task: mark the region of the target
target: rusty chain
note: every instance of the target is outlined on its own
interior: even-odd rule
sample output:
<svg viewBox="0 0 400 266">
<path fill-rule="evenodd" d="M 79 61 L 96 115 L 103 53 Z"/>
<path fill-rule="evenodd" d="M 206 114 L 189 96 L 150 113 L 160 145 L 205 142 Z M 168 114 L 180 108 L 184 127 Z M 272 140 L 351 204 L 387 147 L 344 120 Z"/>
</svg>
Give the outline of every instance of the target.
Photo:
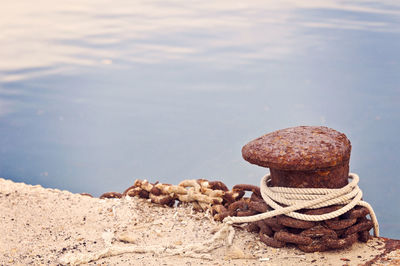
<svg viewBox="0 0 400 266">
<path fill-rule="evenodd" d="M 127 196 L 143 198 L 155 203 L 172 207 L 177 203 L 188 202 L 192 203 L 195 210 L 202 211 L 210 211 L 215 221 L 220 221 L 229 216 L 250 216 L 272 210 L 263 200 L 258 186 L 247 184 L 239 184 L 234 186 L 231 191 L 222 181 L 210 181 L 203 179 L 185 180 L 176 185 L 157 183 L 151 183 L 146 180 L 136 180 L 133 186 L 126 189 L 123 193 L 111 192 L 104 193 L 100 198 L 119 198 Z M 315 222 L 311 221 L 304 221 L 282 215 L 247 224 L 247 231 L 258 233 L 261 241 L 271 247 L 279 248 L 288 245 L 295 245 L 301 250 L 305 252 L 325 251 L 335 249 L 342 249 L 350 246 L 357 241 L 366 242 L 371 237 L 369 231 L 373 226 L 372 221 L 366 217 L 369 213 L 368 208 L 357 206 L 344 214 L 331 220 Z M 331 212 L 341 208 L 341 204 L 315 209 L 300 210 L 302 214 L 319 215 Z M 246 192 L 251 192 L 250 197 L 245 197 Z"/>
</svg>

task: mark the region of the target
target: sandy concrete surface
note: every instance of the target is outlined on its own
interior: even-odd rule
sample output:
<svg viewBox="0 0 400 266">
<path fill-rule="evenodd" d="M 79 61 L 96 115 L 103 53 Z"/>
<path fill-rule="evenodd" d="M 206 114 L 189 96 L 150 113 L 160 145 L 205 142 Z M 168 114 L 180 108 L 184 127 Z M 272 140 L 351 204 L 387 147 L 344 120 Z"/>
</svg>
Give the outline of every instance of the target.
<svg viewBox="0 0 400 266">
<path fill-rule="evenodd" d="M 277 249 L 265 246 L 255 234 L 236 228 L 232 247 L 228 247 L 222 238 L 215 241 L 216 247 L 211 246 L 210 242 L 221 227 L 221 223 L 213 221 L 207 213 L 196 213 L 189 204 L 171 208 L 157 205 L 142 199 L 128 197 L 121 199 L 99 199 L 63 191 L 18 183 L 0 178 L 0 265 L 51 265 L 73 263 L 83 263 L 87 260 L 94 259 L 87 264 L 126 265 L 369 265 L 400 265 L 399 242 L 380 238 L 373 238 L 365 244 L 357 243 L 350 248 L 340 251 L 305 253 L 292 247 Z"/>
</svg>

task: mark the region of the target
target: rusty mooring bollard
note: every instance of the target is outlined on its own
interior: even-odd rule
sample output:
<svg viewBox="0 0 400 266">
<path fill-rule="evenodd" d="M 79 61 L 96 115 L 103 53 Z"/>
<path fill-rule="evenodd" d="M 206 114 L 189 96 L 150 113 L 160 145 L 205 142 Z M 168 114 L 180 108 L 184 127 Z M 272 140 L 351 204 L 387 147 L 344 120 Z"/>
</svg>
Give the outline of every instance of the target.
<svg viewBox="0 0 400 266">
<path fill-rule="evenodd" d="M 249 162 L 264 167 L 269 167 L 271 176 L 271 186 L 305 188 L 340 188 L 348 184 L 349 165 L 351 146 L 350 142 L 344 134 L 332 129 L 325 127 L 299 126 L 280 130 L 267 134 L 252 141 L 243 147 L 242 152 L 243 158 Z"/>
<path fill-rule="evenodd" d="M 310 188 L 327 188 L 332 189 L 343 188 L 348 184 L 349 174 L 349 164 L 351 149 L 351 143 L 344 134 L 330 128 L 319 126 L 300 126 L 279 130 L 262 136 L 250 142 L 243 147 L 242 152 L 243 158 L 253 164 L 270 168 L 270 177 L 268 187 Z M 259 231 L 261 241 L 273 247 L 281 247 L 288 243 L 295 244 L 302 250 L 306 252 L 323 251 L 331 249 L 339 249 L 348 247 L 358 240 L 365 242 L 370 238 L 369 231 L 373 226 L 373 222 L 365 216 L 369 214 L 368 208 L 357 206 L 349 211 L 333 219 L 313 222 L 300 220 L 283 215 L 277 217 L 269 218 L 251 224 L 253 230 Z M 343 207 L 342 205 L 301 210 L 298 212 L 310 215 L 319 215 L 329 213 Z"/>
</svg>

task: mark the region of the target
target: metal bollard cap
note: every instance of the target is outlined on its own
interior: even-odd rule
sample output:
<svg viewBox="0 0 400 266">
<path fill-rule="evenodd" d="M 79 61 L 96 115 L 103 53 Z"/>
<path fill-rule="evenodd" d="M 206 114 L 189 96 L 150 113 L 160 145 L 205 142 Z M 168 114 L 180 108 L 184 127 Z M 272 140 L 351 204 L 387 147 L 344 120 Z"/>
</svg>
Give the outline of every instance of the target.
<svg viewBox="0 0 400 266">
<path fill-rule="evenodd" d="M 351 144 L 346 135 L 328 127 L 320 126 L 298 126 L 275 131 L 262 136 L 246 144 L 242 149 L 242 155 L 244 159 L 250 163 L 279 170 L 311 171 L 318 169 L 326 169 L 344 164 L 349 162 L 351 150 Z"/>
</svg>

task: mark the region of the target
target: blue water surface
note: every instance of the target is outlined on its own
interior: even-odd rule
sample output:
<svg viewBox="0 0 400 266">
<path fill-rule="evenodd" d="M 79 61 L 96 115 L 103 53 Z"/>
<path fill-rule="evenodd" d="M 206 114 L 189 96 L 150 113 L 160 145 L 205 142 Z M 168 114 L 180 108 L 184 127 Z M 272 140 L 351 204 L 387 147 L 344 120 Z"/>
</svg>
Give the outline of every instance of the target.
<svg viewBox="0 0 400 266">
<path fill-rule="evenodd" d="M 187 1 L 102 1 L 74 0 L 63 3 L 46 0 L 38 2 L 23 0 L 1 3 L 0 15 L 0 176 L 16 181 L 79 192 L 88 192 L 97 196 L 106 191 L 123 191 L 137 178 L 176 184 L 186 178 L 218 179 L 230 186 L 239 183 L 258 183 L 267 170 L 245 162 L 241 156 L 241 147 L 249 141 L 267 132 L 298 125 L 324 125 L 345 133 L 352 143 L 351 171 L 359 174 L 364 197 L 375 209 L 381 226 L 381 235 L 400 239 L 400 158 L 400 4 L 396 1 L 300 1 L 257 1 L 250 3 Z"/>
</svg>

